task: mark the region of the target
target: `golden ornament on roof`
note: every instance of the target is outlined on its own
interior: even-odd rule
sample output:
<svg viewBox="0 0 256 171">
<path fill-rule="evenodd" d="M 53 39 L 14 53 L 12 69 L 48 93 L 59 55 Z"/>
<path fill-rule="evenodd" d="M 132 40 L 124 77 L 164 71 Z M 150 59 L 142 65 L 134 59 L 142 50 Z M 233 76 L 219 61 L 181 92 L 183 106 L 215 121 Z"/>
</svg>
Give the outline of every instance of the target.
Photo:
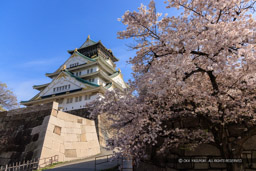
<svg viewBox="0 0 256 171">
<path fill-rule="evenodd" d="M 90 35 L 87 36 L 87 42 L 90 38 Z"/>
<path fill-rule="evenodd" d="M 62 70 L 66 70 L 66 65 L 63 65 Z"/>
</svg>

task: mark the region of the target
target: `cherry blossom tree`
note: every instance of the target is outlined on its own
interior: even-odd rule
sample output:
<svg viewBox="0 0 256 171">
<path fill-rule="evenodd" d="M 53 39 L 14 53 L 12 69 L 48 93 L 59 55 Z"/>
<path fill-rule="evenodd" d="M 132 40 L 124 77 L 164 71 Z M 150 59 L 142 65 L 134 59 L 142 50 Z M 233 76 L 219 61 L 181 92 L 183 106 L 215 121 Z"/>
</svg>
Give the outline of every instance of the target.
<svg viewBox="0 0 256 171">
<path fill-rule="evenodd" d="M 6 84 L 0 82 L 0 111 L 2 111 L 15 108 L 18 107 L 17 99 L 15 95 L 14 96 L 13 92 L 8 89 Z"/>
<path fill-rule="evenodd" d="M 242 144 L 252 136 L 256 128 L 256 87 L 256 46 L 254 36 L 256 22 L 253 17 L 255 0 L 167 0 L 166 7 L 171 9 L 176 8 L 182 13 L 178 17 L 165 15 L 156 12 L 155 4 L 152 0 L 148 6 L 141 5 L 135 12 L 127 11 L 120 20 L 127 26 L 125 30 L 118 33 L 120 39 L 133 38 L 135 43 L 132 48 L 136 50 L 136 56 L 128 60 L 133 66 L 133 81 L 130 81 L 130 88 L 124 92 L 112 91 L 106 93 L 105 98 L 95 104 L 92 116 L 96 116 L 100 113 L 108 113 L 108 118 L 113 121 L 113 126 L 119 131 L 111 140 L 110 146 L 118 149 L 124 155 L 129 155 L 142 160 L 146 158 L 154 162 L 154 156 L 162 156 L 174 149 L 181 148 L 193 149 L 198 145 L 204 143 L 214 144 L 220 151 L 222 157 L 230 159 L 235 158 L 241 158 Z M 238 124 L 243 128 L 243 132 L 235 136 L 236 140 L 230 141 L 230 127 Z M 227 170 L 235 170 L 242 166 L 229 164 Z M 185 122 L 191 118 L 194 126 L 190 127 Z"/>
</svg>

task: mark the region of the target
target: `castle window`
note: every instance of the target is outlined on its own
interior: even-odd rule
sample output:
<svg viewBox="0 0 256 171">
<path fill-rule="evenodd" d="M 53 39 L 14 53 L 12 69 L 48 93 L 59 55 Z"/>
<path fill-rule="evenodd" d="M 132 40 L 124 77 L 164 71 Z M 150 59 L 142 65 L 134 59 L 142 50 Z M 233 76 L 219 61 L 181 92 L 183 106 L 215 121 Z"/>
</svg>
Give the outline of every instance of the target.
<svg viewBox="0 0 256 171">
<path fill-rule="evenodd" d="M 79 75 L 81 75 L 81 71 L 80 70 Z"/>
<path fill-rule="evenodd" d="M 92 78 L 87 81 L 91 82 L 94 82 L 95 81 L 94 78 Z"/>
<path fill-rule="evenodd" d="M 76 97 L 75 100 L 75 102 L 78 102 L 78 97 Z"/>
<path fill-rule="evenodd" d="M 75 64 L 70 64 L 70 68 L 75 67 L 79 65 L 79 63 L 73 63 Z"/>
<path fill-rule="evenodd" d="M 85 100 L 90 100 L 90 95 L 85 95 Z"/>
<path fill-rule="evenodd" d="M 53 92 L 56 92 L 65 90 L 70 88 L 70 85 L 66 85 L 62 86 L 53 88 Z"/>
<path fill-rule="evenodd" d="M 70 89 L 70 85 L 68 85 L 68 89 Z"/>
<path fill-rule="evenodd" d="M 59 100 L 58 103 L 61 104 L 62 104 L 63 100 Z"/>
<path fill-rule="evenodd" d="M 93 72 L 93 68 L 89 69 L 87 69 L 87 74 L 92 73 Z"/>
<path fill-rule="evenodd" d="M 68 98 L 67 100 L 67 104 L 72 103 L 73 99 L 74 98 Z"/>
<path fill-rule="evenodd" d="M 79 96 L 79 101 L 82 101 L 82 96 Z"/>
</svg>

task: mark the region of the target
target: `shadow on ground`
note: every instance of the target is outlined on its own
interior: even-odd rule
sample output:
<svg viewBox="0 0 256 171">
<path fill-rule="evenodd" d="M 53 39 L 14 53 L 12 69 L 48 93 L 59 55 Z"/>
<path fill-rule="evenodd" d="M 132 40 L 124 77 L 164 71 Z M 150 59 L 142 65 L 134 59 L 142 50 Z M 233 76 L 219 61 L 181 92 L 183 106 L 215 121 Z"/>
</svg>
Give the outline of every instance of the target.
<svg viewBox="0 0 256 171">
<path fill-rule="evenodd" d="M 48 169 L 44 171 L 95 171 L 95 160 L 89 160 L 91 161 L 86 161 L 79 163 L 63 166 L 56 168 Z M 105 169 L 111 168 L 116 166 L 118 163 L 118 161 L 116 159 L 108 162 L 106 158 L 102 159 L 97 160 L 96 170 L 99 171 Z"/>
</svg>

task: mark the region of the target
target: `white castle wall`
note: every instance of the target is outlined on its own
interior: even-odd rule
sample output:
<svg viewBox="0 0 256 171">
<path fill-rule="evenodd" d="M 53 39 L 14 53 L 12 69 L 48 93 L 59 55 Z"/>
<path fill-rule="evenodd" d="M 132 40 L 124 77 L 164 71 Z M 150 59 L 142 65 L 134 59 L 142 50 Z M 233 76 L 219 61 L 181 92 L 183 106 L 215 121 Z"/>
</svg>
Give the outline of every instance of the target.
<svg viewBox="0 0 256 171">
<path fill-rule="evenodd" d="M 127 88 L 124 81 L 120 75 L 120 74 L 112 79 L 114 80 L 114 81 L 121 86 L 123 87 L 121 88 Z"/>
<path fill-rule="evenodd" d="M 106 62 L 112 66 L 113 67 L 114 67 L 113 62 L 112 63 L 111 59 L 106 59 Z"/>
<path fill-rule="evenodd" d="M 85 105 L 88 103 L 92 102 L 92 101 L 97 99 L 99 96 L 99 94 L 89 95 L 91 94 L 82 94 L 74 96 L 69 96 L 66 98 L 64 98 L 63 102 L 60 104 L 58 105 L 64 110 L 62 111 L 66 111 L 78 109 L 85 108 Z M 75 100 L 76 96 L 77 97 L 79 98 L 81 95 L 82 100 L 77 102 Z M 72 103 L 67 103 L 67 99 L 73 98 Z M 87 99 L 90 95 L 90 97 L 91 98 L 86 100 L 85 96 L 87 96 Z"/>
</svg>

